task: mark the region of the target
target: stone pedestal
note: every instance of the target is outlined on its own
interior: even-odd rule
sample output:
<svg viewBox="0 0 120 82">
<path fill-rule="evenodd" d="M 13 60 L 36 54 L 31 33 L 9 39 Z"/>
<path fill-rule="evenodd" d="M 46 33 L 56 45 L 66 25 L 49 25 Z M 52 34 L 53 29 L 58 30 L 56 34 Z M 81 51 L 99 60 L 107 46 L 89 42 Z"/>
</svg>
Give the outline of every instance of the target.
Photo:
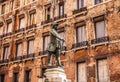
<svg viewBox="0 0 120 82">
<path fill-rule="evenodd" d="M 68 82 L 66 78 L 66 75 L 64 69 L 60 67 L 53 67 L 55 68 L 50 68 L 46 69 L 45 74 L 44 74 L 46 77 L 46 81 L 43 82 Z M 47 79 L 48 79 L 48 80 L 47 81 Z"/>
</svg>

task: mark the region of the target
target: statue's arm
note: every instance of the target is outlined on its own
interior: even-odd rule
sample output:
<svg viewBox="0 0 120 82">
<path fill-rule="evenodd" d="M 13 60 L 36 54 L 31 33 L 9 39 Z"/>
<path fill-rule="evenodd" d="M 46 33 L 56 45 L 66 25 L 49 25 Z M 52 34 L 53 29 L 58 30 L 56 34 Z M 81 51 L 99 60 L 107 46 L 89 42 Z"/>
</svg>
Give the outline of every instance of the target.
<svg viewBox="0 0 120 82">
<path fill-rule="evenodd" d="M 50 33 L 52 33 L 52 35 L 53 35 L 59 39 L 62 40 L 64 40 L 64 38 L 59 35 L 53 28 L 51 31 L 50 29 Z"/>
</svg>

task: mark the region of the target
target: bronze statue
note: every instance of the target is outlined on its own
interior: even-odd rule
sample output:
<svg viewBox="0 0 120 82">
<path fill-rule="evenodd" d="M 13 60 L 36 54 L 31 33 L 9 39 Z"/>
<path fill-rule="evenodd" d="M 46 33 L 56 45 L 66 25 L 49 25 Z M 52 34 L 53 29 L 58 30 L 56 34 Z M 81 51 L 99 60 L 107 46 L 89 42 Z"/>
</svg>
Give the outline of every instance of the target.
<svg viewBox="0 0 120 82">
<path fill-rule="evenodd" d="M 58 66 L 61 66 L 60 57 L 61 52 L 62 54 L 62 48 L 61 41 L 64 42 L 64 41 L 63 37 L 60 36 L 57 31 L 58 25 L 57 23 L 53 23 L 52 25 L 52 29 L 50 31 L 50 43 L 49 43 L 47 48 L 48 54 L 48 58 L 47 63 L 48 61 L 48 66 L 52 66 L 51 62 L 52 64 L 52 59 L 51 58 L 53 54 L 55 55 L 57 62 Z"/>
</svg>

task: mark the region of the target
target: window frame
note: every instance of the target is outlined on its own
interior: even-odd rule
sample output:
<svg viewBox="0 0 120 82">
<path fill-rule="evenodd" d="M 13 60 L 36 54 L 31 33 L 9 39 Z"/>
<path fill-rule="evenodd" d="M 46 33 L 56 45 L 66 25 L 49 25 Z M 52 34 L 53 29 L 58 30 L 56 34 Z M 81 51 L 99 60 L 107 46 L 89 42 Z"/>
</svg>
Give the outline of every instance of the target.
<svg viewBox="0 0 120 82">
<path fill-rule="evenodd" d="M 46 35 L 44 36 L 43 37 L 43 51 L 46 51 L 45 46 L 45 39 L 46 37 L 50 39 L 50 35 Z M 47 44 L 46 43 L 46 45 L 47 45 Z"/>
<path fill-rule="evenodd" d="M 52 15 L 51 9 L 52 11 L 51 7 L 52 7 L 51 3 L 47 3 L 49 4 L 45 4 L 44 7 L 44 12 L 45 16 L 44 14 L 44 20 L 47 21 L 51 19 Z M 49 17 L 48 19 L 48 8 L 50 8 Z"/>
<path fill-rule="evenodd" d="M 18 82 L 19 82 L 19 78 L 18 77 L 19 73 L 18 72 L 14 72 L 13 75 L 13 82 Z M 17 81 L 16 80 L 17 78 Z"/>
<path fill-rule="evenodd" d="M 6 33 L 11 33 L 12 31 L 12 27 L 8 27 L 10 26 L 8 25 L 12 24 L 12 19 L 11 19 L 7 21 L 10 21 L 8 22 L 7 22 Z M 11 29 L 11 32 L 9 32 L 9 28 Z"/>
<path fill-rule="evenodd" d="M 85 0 L 83 0 L 83 2 L 80 0 L 79 0 L 75 1 L 77 2 L 77 9 L 79 9 L 85 7 Z M 80 2 L 81 1 L 81 8 L 80 6 Z"/>
<path fill-rule="evenodd" d="M 21 26 L 21 20 L 25 20 L 25 14 L 24 13 L 19 15 L 18 16 L 18 23 L 19 21 L 18 25 L 18 29 L 16 30 L 23 29 L 26 27 L 22 27 L 21 29 L 20 24 Z"/>
<path fill-rule="evenodd" d="M 104 57 L 98 58 L 96 60 L 96 74 L 95 72 L 97 80 L 99 82 L 99 76 L 98 73 L 99 75 L 98 71 L 99 73 L 98 68 L 98 61 L 106 60 L 108 64 L 108 59 L 105 55 Z M 107 65 L 108 76 L 109 78 L 108 77 L 109 82 L 110 82 L 110 78 L 109 69 L 109 65 Z"/>
<path fill-rule="evenodd" d="M 1 5 L 1 14 L 5 14 L 6 12 L 6 3 L 5 3 Z M 5 7 L 4 9 L 2 8 Z"/>
<path fill-rule="evenodd" d="M 58 16 L 63 16 L 64 15 L 65 9 L 64 10 L 65 6 L 65 5 L 64 1 L 63 1 L 59 3 L 58 6 L 59 7 L 58 10 L 59 8 L 58 13 L 59 11 Z M 62 10 L 62 14 L 61 12 Z M 62 8 L 62 9 L 61 10 L 61 8 Z"/>
<path fill-rule="evenodd" d="M 18 42 L 20 43 L 16 43 L 16 48 L 15 57 L 19 57 L 18 54 L 18 45 L 22 45 L 22 42 Z M 21 57 L 22 55 L 22 47 L 21 49 Z"/>
<path fill-rule="evenodd" d="M 78 74 L 78 65 L 81 63 L 85 63 L 86 65 L 86 74 L 87 72 L 87 64 L 85 60 L 81 60 L 83 61 L 77 62 L 77 68 L 76 66 L 77 74 L 76 72 L 77 76 L 77 82 L 79 81 Z M 88 78 L 87 77 L 87 73 L 86 76 L 86 82 Z"/>
<path fill-rule="evenodd" d="M 94 23 L 95 29 L 94 27 L 95 31 L 95 38 L 98 39 L 96 38 L 100 38 L 102 37 L 97 37 L 97 28 L 98 28 L 96 24 L 96 23 L 101 22 L 103 21 L 104 23 L 104 27 L 105 25 L 104 29 L 104 33 L 105 31 L 104 36 L 106 36 L 106 29 L 105 28 L 106 28 L 105 24 L 105 20 L 100 20 L 102 21 L 98 21 Z"/>
<path fill-rule="evenodd" d="M 105 29 L 104 33 L 105 31 L 104 35 L 105 33 L 104 37 L 107 36 L 107 32 L 106 21 L 105 15 L 101 15 L 93 18 L 94 30 L 94 38 L 97 39 L 96 34 L 97 34 L 96 30 L 97 26 L 96 28 L 96 23 L 99 22 L 104 21 L 104 27 L 105 25 L 104 29 L 105 27 L 104 31 Z M 102 38 L 101 36 L 100 38 Z"/>
<path fill-rule="evenodd" d="M 27 41 L 27 55 L 35 53 L 34 52 L 34 51 L 33 49 L 33 53 L 29 53 L 29 49 L 30 41 L 33 41 L 33 48 L 34 46 L 34 39 L 31 39 Z"/>
<path fill-rule="evenodd" d="M 31 79 L 32 75 L 32 70 L 30 68 L 29 70 L 25 70 L 24 74 L 25 72 L 24 77 L 24 82 L 31 82 L 32 77 Z M 29 79 L 30 76 L 30 81 Z M 28 76 L 27 74 L 28 72 Z M 30 73 L 31 73 L 31 74 L 30 75 Z"/>
<path fill-rule="evenodd" d="M 9 53 L 8 54 L 9 50 L 9 45 L 7 45 L 3 47 L 3 53 L 2 60 L 8 59 L 9 55 L 8 57 Z M 7 55 L 5 54 L 6 52 L 6 48 L 7 50 Z"/>
<path fill-rule="evenodd" d="M 0 74 L 0 82 L 5 82 L 5 74 Z M 2 75 L 3 77 L 1 80 Z M 4 79 L 4 80 L 3 81 L 3 79 Z"/>
</svg>

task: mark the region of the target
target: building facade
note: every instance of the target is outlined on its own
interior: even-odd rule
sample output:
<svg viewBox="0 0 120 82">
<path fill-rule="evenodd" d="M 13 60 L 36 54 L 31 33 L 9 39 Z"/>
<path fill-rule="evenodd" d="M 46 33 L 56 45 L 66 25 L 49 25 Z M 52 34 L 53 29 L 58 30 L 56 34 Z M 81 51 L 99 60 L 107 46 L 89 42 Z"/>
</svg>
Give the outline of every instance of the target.
<svg viewBox="0 0 120 82">
<path fill-rule="evenodd" d="M 63 50 L 61 56 L 61 61 L 68 79 L 72 82 L 120 82 L 120 38 L 119 29 L 120 31 L 120 0 L 0 0 L 0 82 L 43 82 L 44 78 L 45 78 L 44 74 L 47 64 L 47 55 L 46 48 L 49 41 L 49 31 L 53 22 L 57 22 L 59 25 L 58 31 L 61 36 L 64 37 L 65 41 L 63 44 Z M 57 65 L 54 56 L 52 61 L 53 65 Z"/>
</svg>

